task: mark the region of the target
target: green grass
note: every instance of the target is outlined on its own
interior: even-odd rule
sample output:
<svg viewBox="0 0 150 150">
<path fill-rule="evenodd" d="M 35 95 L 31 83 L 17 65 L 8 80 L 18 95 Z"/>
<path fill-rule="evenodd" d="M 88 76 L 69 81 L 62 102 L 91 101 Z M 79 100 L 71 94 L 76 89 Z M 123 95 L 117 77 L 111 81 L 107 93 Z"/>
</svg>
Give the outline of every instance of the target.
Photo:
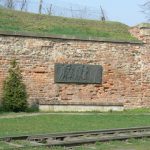
<svg viewBox="0 0 150 150">
<path fill-rule="evenodd" d="M 31 134 L 42 134 L 46 133 L 65 132 L 73 131 L 92 130 L 98 130 L 103 129 L 118 128 L 131 127 L 150 126 L 150 116 L 149 114 L 145 114 L 137 113 L 139 114 L 121 113 L 92 113 L 90 114 L 48 114 L 46 115 L 42 114 L 38 116 L 29 116 L 13 118 L 0 118 L 0 136 L 14 135 Z"/>
<path fill-rule="evenodd" d="M 126 141 L 116 141 L 104 143 L 97 143 L 96 145 L 96 149 L 99 150 L 149 150 L 150 144 L 150 140 L 148 139 L 130 139 Z"/>
<path fill-rule="evenodd" d="M 149 150 L 150 144 L 150 140 L 145 138 L 146 139 L 131 139 L 124 141 L 116 141 L 101 143 L 97 143 L 92 145 L 88 145 L 77 147 L 79 148 L 75 148 L 72 150 L 90 150 L 94 149 L 99 150 Z M 47 147 L 42 147 L 40 148 L 22 148 L 22 150 L 50 150 L 48 149 L 53 150 L 64 150 L 64 148 L 59 147 L 45 148 Z M 7 145 L 2 142 L 0 142 L 0 147 L 4 148 L 6 149 L 11 147 Z M 16 142 L 14 142 L 20 145 L 29 146 L 31 146 L 26 142 L 24 143 L 20 141 Z"/>
<path fill-rule="evenodd" d="M 150 23 L 144 23 L 140 24 L 141 28 L 142 27 L 150 28 Z"/>
<path fill-rule="evenodd" d="M 0 31 L 26 32 L 33 33 L 44 35 L 61 35 L 74 36 L 78 38 L 89 38 L 87 37 L 99 38 L 103 40 L 107 40 L 132 41 L 139 41 L 134 37 L 132 37 L 128 30 L 130 28 L 126 25 L 118 22 L 106 21 L 106 22 L 90 20 L 80 19 L 74 19 L 62 17 L 51 16 L 43 15 L 39 15 L 30 13 L 20 12 L 12 10 L 4 9 L 0 8 Z"/>
<path fill-rule="evenodd" d="M 25 115 L 32 115 L 28 113 L 8 113 L 0 114 L 0 137 L 3 136 L 15 135 L 34 134 L 44 134 L 59 132 L 84 131 L 82 130 L 96 130 L 105 129 L 120 128 L 135 127 L 146 126 L 150 126 L 150 116 L 149 109 L 143 110 L 145 109 L 135 109 L 137 110 L 133 110 L 122 112 L 97 113 L 70 113 L 62 114 L 64 113 L 48 114 L 40 113 L 40 115 L 34 116 L 22 116 Z M 86 146 L 82 146 L 78 148 L 73 149 L 75 150 L 89 150 L 93 147 L 98 150 L 149 150 L 150 145 L 150 141 L 149 139 L 145 139 L 139 140 L 132 139 L 123 142 L 117 141 L 105 143 L 97 143 L 94 145 Z M 32 149 L 26 148 L 29 150 L 44 150 L 42 149 L 48 150 L 48 148 L 30 148 Z M 0 147 L 3 147 L 7 149 L 7 145 L 5 143 L 1 142 L 0 143 Z M 53 150 L 63 150 L 63 148 L 50 148 Z M 17 141 L 17 144 L 22 144 L 22 142 L 23 141 Z M 21 118 L 17 116 L 22 115 Z M 27 144 L 28 146 L 28 143 L 23 143 L 23 144 Z M 27 149 L 22 149 L 25 150 Z"/>
</svg>

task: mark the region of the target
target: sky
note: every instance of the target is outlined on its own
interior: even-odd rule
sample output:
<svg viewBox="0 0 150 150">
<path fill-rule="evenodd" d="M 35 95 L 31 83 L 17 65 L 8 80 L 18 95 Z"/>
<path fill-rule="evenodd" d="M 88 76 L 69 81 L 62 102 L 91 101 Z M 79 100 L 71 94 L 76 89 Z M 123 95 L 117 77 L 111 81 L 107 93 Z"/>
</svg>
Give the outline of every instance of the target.
<svg viewBox="0 0 150 150">
<path fill-rule="evenodd" d="M 91 6 L 97 9 L 98 9 L 99 5 L 101 5 L 104 9 L 105 10 L 109 20 L 118 21 L 126 24 L 132 26 L 136 25 L 142 22 L 145 22 L 146 20 L 145 16 L 141 11 L 140 5 L 144 3 L 146 1 L 144 0 L 81 0 L 77 2 L 84 5 L 86 5 Z M 74 2 L 73 0 L 69 0 L 70 2 Z M 63 0 L 66 1 L 67 3 L 67 0 Z"/>
<path fill-rule="evenodd" d="M 98 13 L 100 10 L 100 5 L 101 5 L 105 12 L 107 16 L 108 20 L 112 21 L 116 21 L 124 23 L 130 26 L 134 26 L 140 23 L 145 22 L 147 21 L 144 14 L 141 12 L 142 10 L 140 6 L 142 4 L 147 1 L 145 0 L 43 0 L 47 7 L 48 7 L 49 4 L 51 4 L 56 8 L 57 6 L 57 11 L 59 11 L 59 10 L 64 11 L 71 8 L 75 10 L 79 8 L 85 9 L 83 8 L 91 9 L 91 13 L 92 11 L 93 15 L 91 15 L 91 18 L 97 19 L 98 17 Z M 32 1 L 32 5 L 31 6 L 33 11 L 34 11 L 39 8 L 37 8 L 36 9 L 35 4 L 38 4 L 39 0 L 30 0 Z M 60 12 L 60 15 L 64 15 L 62 14 L 64 13 Z M 68 12 L 68 16 L 70 14 L 69 10 Z M 58 16 L 59 14 L 59 13 L 57 14 Z M 36 6 L 38 7 L 38 5 Z M 64 14 L 66 14 L 65 12 Z M 95 16 L 94 14 L 95 12 Z"/>
</svg>

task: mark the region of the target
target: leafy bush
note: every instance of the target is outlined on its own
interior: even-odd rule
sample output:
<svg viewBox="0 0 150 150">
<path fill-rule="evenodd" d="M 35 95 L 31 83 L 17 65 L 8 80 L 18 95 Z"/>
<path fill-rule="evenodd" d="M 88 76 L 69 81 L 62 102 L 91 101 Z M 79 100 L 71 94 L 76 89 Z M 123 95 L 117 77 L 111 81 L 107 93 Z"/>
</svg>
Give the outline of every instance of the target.
<svg viewBox="0 0 150 150">
<path fill-rule="evenodd" d="M 18 65 L 17 64 L 16 60 L 14 60 L 11 62 L 11 66 L 9 70 L 9 74 L 4 83 L 3 90 L 3 100 L 2 104 L 5 111 L 11 111 L 16 112 L 25 111 L 27 108 L 27 97 L 26 88 L 23 82 L 22 83 L 22 78 L 20 70 Z"/>
</svg>

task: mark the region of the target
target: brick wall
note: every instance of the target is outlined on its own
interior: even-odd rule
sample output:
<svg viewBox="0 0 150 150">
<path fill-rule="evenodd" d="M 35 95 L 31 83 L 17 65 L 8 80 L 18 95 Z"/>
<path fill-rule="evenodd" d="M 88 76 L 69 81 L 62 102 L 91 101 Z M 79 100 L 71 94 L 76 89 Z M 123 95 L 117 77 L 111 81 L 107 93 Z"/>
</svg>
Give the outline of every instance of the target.
<svg viewBox="0 0 150 150">
<path fill-rule="evenodd" d="M 146 29 L 149 33 L 149 29 L 138 27 L 131 29 L 131 33 L 145 42 L 144 44 L 123 42 L 110 42 L 86 40 L 72 39 L 40 37 L 21 36 L 1 34 L 0 37 L 0 100 L 2 97 L 2 84 L 7 75 L 10 62 L 15 57 L 19 63 L 19 64 L 27 90 L 29 96 L 28 103 L 37 102 L 44 104 L 107 104 L 118 104 L 122 103 L 126 108 L 143 107 L 150 107 L 150 47 L 149 43 L 150 36 L 145 34 Z M 95 64 L 99 64 L 103 66 L 103 84 L 54 84 L 54 64 L 56 63 Z"/>
</svg>

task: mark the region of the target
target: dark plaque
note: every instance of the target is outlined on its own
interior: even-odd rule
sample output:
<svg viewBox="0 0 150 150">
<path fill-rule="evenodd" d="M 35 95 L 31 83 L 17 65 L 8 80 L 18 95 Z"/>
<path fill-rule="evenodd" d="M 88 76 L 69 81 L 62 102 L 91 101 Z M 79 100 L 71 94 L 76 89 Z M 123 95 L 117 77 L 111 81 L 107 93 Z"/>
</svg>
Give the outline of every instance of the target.
<svg viewBox="0 0 150 150">
<path fill-rule="evenodd" d="M 93 84 L 97 84 L 102 83 L 102 66 L 98 65 L 91 65 L 75 64 L 55 64 L 55 82 L 58 83 L 78 83 Z"/>
</svg>

